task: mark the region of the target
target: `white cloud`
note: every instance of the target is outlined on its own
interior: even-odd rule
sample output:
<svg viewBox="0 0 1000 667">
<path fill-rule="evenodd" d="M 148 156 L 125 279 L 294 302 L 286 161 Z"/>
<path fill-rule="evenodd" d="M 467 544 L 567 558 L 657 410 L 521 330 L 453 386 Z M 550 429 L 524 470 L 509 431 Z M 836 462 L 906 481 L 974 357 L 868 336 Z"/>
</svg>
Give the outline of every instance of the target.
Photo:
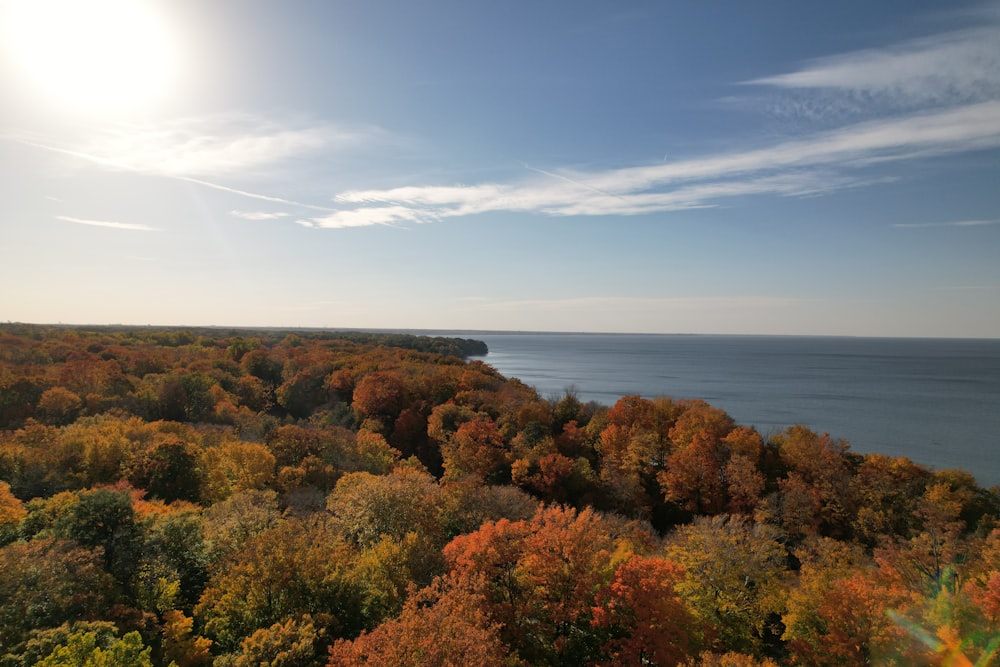
<svg viewBox="0 0 1000 667">
<path fill-rule="evenodd" d="M 1000 92 L 1000 27 L 994 22 L 981 27 L 922 38 L 885 48 L 864 50 L 816 60 L 794 72 L 751 80 L 746 83 L 790 89 L 828 90 L 879 98 L 883 102 L 909 105 L 950 104 L 996 98 Z"/>
<path fill-rule="evenodd" d="M 229 214 L 235 217 L 251 221 L 265 221 L 285 218 L 290 216 L 290 213 L 281 211 L 277 212 L 247 211 L 233 210 Z"/>
<path fill-rule="evenodd" d="M 260 169 L 268 169 L 285 160 L 325 150 L 339 150 L 374 140 L 385 133 L 373 128 L 345 128 L 328 125 L 308 125 L 300 127 L 276 123 L 256 116 L 228 114 L 201 118 L 179 119 L 168 123 L 119 125 L 96 132 L 76 150 L 104 159 L 107 163 L 138 172 L 180 177 L 209 178 L 235 174 L 245 175 Z"/>
<path fill-rule="evenodd" d="M 317 217 L 298 222 L 310 227 L 337 228 L 359 227 L 374 225 L 391 225 L 407 222 L 423 222 L 430 220 L 433 216 L 420 210 L 404 206 L 377 206 L 375 207 L 337 211 L 325 216 Z"/>
<path fill-rule="evenodd" d="M 173 173 L 145 158 L 139 161 L 129 160 L 127 155 L 109 155 L 107 151 L 95 153 L 59 146 L 52 143 L 20 135 L 7 135 L 3 138 L 23 145 L 68 156 L 94 164 L 109 170 L 126 171 L 173 179 L 248 198 L 296 207 L 322 211 L 333 211 L 331 207 L 312 204 L 266 194 L 236 188 L 178 173 Z M 244 174 L 239 172 L 240 177 Z"/>
<path fill-rule="evenodd" d="M 307 220 L 314 226 L 334 228 L 423 221 L 495 211 L 530 212 L 556 216 L 585 215 L 635 215 L 719 205 L 726 198 L 754 195 L 793 196 L 817 195 L 852 186 L 885 181 L 889 176 L 864 171 L 874 165 L 1000 147 L 1000 101 L 986 101 L 893 119 L 863 122 L 766 147 L 666 163 L 594 172 L 568 171 L 542 172 L 537 177 L 507 184 L 492 183 L 466 187 L 419 186 L 344 192 L 335 197 L 336 204 L 355 206 Z"/>
<path fill-rule="evenodd" d="M 837 128 L 802 135 L 765 146 L 669 162 L 598 171 L 528 169 L 538 176 L 505 183 L 487 183 L 466 187 L 418 186 L 342 192 L 335 198 L 336 212 L 307 221 L 317 227 L 338 227 L 417 222 L 496 211 L 525 212 L 556 216 L 638 215 L 721 205 L 728 198 L 747 196 L 805 196 L 893 180 L 893 174 L 871 170 L 872 166 L 1000 147 L 1000 25 L 995 14 L 983 14 L 979 27 L 816 60 L 793 72 L 755 79 L 747 83 L 782 91 L 774 106 L 819 121 L 824 108 L 834 107 L 833 117 L 856 119 Z M 867 115 L 878 119 L 858 122 Z"/>
<path fill-rule="evenodd" d="M 77 224 L 110 228 L 122 230 L 147 232 L 162 231 L 161 229 L 151 227 L 142 224 L 128 223 L 80 218 L 60 215 L 55 217 L 59 220 Z"/>
</svg>

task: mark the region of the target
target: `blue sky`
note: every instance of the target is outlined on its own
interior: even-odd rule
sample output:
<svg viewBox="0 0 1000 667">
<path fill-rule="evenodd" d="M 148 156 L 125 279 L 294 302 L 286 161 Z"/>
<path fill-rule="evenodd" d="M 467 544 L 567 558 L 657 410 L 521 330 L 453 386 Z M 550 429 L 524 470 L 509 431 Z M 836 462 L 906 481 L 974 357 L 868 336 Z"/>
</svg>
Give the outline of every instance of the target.
<svg viewBox="0 0 1000 667">
<path fill-rule="evenodd" d="M 0 66 L 0 320 L 35 322 L 567 331 L 1000 337 L 1000 2 L 877 2 L 446 2 L 187 0 L 136 2 L 92 0 L 83 11 L 64 0 L 0 0 L 4 35 Z"/>
</svg>

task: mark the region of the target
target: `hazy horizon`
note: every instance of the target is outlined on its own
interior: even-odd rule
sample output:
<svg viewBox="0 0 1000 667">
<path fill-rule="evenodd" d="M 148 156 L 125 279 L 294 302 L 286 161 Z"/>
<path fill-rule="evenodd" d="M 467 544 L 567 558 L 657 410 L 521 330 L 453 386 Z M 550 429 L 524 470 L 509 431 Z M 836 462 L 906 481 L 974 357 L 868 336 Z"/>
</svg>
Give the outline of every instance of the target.
<svg viewBox="0 0 1000 667">
<path fill-rule="evenodd" d="M 487 329 L 416 328 L 394 327 L 359 327 L 275 325 L 154 324 L 102 323 L 35 322 L 6 321 L 0 324 L 10 326 L 49 327 L 86 330 L 103 328 L 192 330 L 205 329 L 226 331 L 327 332 L 399 333 L 403 334 L 460 337 L 482 335 L 620 336 L 711 337 L 808 338 L 850 338 L 867 339 L 996 341 L 1000 339 L 996 337 L 956 336 L 879 336 L 840 334 L 795 334 L 684 332 L 600 331 L 582 331 Z"/>
<path fill-rule="evenodd" d="M 775 4 L 511 3 L 500 6 L 459 3 L 147 0 L 0 0 L 0 84 L 8 94 L 0 114 L 0 250 L 0 320 L 196 327 L 949 338 L 1000 339 L 1000 1 Z"/>
</svg>

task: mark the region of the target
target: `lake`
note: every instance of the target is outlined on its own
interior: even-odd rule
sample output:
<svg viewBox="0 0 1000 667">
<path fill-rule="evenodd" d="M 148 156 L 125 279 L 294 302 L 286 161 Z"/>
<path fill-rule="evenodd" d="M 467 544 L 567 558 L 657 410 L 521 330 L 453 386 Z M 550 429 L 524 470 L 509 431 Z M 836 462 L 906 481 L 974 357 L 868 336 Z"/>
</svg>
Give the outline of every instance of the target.
<svg viewBox="0 0 1000 667">
<path fill-rule="evenodd" d="M 848 441 L 854 451 L 901 455 L 936 469 L 959 468 L 972 472 L 983 486 L 1000 485 L 1000 340 L 981 340 L 752 336 L 510 333 L 451 332 L 487 342 L 490 354 L 480 358 L 504 374 L 536 387 L 543 397 L 559 397 L 571 387 L 580 399 L 611 405 L 623 395 L 702 399 L 728 412 L 739 424 L 752 425 L 765 435 L 798 423 Z"/>
</svg>

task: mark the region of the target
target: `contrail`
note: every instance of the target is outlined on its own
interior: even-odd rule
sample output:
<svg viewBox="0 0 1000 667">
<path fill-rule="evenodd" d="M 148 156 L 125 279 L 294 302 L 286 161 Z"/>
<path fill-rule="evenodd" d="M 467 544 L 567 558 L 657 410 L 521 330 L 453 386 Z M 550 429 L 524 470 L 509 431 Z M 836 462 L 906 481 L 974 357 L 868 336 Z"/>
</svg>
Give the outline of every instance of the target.
<svg viewBox="0 0 1000 667">
<path fill-rule="evenodd" d="M 623 201 L 628 201 L 626 198 L 620 195 L 607 192 L 587 184 L 570 178 L 561 174 L 556 173 L 533 167 L 523 162 L 522 166 L 526 169 L 537 173 L 562 180 L 607 197 L 617 198 Z"/>
<path fill-rule="evenodd" d="M 31 147 L 66 155 L 118 170 L 192 183 L 197 185 L 254 199 L 304 208 L 328 212 L 334 212 L 339 209 L 311 204 L 274 196 L 250 192 L 187 176 L 162 173 L 154 171 L 141 169 L 134 166 L 111 159 L 70 149 L 62 148 L 18 137 L 7 135 L 3 139 Z"/>
</svg>

